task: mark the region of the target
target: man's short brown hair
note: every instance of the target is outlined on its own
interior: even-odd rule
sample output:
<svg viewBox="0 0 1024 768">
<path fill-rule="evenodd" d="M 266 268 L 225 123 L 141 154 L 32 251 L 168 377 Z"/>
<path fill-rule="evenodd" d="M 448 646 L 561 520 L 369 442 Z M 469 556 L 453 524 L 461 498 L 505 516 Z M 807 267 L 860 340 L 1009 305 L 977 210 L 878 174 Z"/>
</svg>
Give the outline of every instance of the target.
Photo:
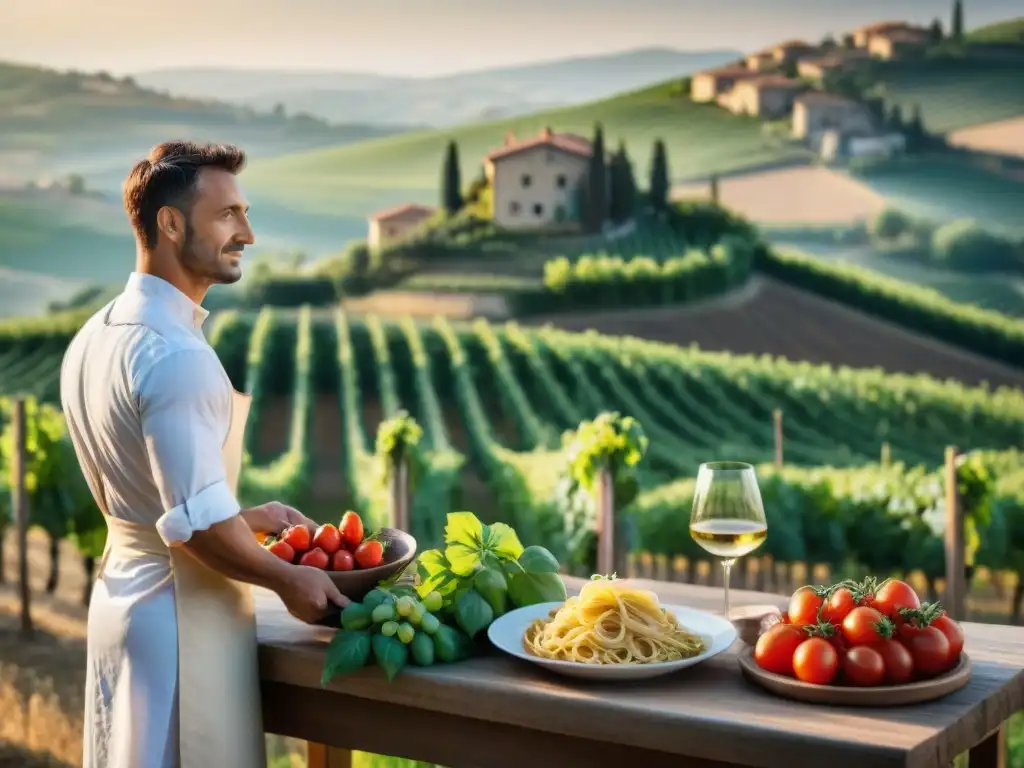
<svg viewBox="0 0 1024 768">
<path fill-rule="evenodd" d="M 161 207 L 170 205 L 180 209 L 188 216 L 200 170 L 204 167 L 216 167 L 237 175 L 246 163 L 245 153 L 235 146 L 226 144 L 200 143 L 189 141 L 169 141 L 156 146 L 147 157 L 136 164 L 128 175 L 123 186 L 124 205 L 133 229 L 147 248 L 155 246 L 157 239 L 157 213 Z"/>
</svg>

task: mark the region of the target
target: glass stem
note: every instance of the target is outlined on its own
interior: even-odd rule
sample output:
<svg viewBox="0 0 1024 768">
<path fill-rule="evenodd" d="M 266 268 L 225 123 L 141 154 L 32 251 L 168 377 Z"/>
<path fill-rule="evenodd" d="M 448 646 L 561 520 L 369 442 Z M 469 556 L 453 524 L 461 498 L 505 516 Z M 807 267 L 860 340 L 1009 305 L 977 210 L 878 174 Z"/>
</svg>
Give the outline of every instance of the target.
<svg viewBox="0 0 1024 768">
<path fill-rule="evenodd" d="M 724 575 L 724 616 L 728 621 L 730 612 L 730 592 L 731 568 L 735 562 L 734 558 L 722 560 Z"/>
</svg>

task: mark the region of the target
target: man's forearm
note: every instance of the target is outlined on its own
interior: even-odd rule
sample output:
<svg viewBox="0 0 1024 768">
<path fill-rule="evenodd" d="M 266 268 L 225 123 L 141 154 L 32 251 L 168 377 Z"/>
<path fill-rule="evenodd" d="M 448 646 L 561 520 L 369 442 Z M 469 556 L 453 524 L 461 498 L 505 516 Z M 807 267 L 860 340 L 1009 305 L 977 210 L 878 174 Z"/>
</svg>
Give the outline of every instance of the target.
<svg viewBox="0 0 1024 768">
<path fill-rule="evenodd" d="M 289 577 L 289 565 L 258 544 L 250 527 L 240 515 L 236 515 L 212 526 L 208 530 L 194 532 L 189 541 L 183 545 L 188 551 L 207 566 L 230 578 L 275 590 Z"/>
</svg>

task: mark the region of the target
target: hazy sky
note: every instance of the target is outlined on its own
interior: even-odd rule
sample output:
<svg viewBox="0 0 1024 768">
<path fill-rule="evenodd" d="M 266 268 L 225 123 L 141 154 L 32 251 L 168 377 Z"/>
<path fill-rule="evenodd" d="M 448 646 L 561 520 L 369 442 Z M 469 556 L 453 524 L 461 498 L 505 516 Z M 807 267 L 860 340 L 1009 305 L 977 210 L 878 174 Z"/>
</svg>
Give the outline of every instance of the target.
<svg viewBox="0 0 1024 768">
<path fill-rule="evenodd" d="M 118 74 L 173 66 L 224 66 L 244 68 L 338 69 L 396 74 L 426 75 L 645 46 L 667 46 L 684 49 L 733 47 L 748 50 L 784 37 L 816 38 L 875 20 L 901 18 L 924 23 L 937 16 L 948 24 L 952 0 L 213 0 L 0 0 L 0 58 L 65 68 L 106 69 Z M 964 0 L 967 28 L 1022 14 L 1020 0 Z"/>
</svg>

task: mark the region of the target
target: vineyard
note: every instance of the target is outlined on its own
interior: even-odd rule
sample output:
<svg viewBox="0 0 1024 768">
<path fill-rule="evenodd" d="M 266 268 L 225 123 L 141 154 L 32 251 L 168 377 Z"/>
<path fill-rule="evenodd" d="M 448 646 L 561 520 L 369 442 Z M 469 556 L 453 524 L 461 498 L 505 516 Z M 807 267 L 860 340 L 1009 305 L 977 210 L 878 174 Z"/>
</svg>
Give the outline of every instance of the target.
<svg viewBox="0 0 1024 768">
<path fill-rule="evenodd" d="M 425 549 L 438 543 L 447 511 L 469 507 L 486 520 L 504 519 L 515 527 L 524 542 L 544 542 L 564 562 L 584 570 L 593 567 L 592 517 L 567 481 L 562 433 L 607 410 L 636 417 L 650 442 L 638 471 L 640 494 L 620 511 L 624 550 L 703 558 L 688 537 L 687 519 L 692 479 L 701 461 L 726 458 L 758 463 L 771 535 L 764 551 L 778 563 L 808 563 L 889 571 L 920 570 L 930 579 L 943 575 L 941 470 L 945 445 L 972 453 L 967 466 L 987 489 L 968 510 L 968 561 L 997 570 L 1024 570 L 1024 460 L 1018 451 L 1024 436 L 1024 397 L 1018 389 L 985 390 L 931 379 L 691 350 L 637 339 L 504 324 L 395 321 L 371 317 L 357 321 L 342 313 L 314 318 L 308 308 L 294 314 L 265 309 L 255 317 L 229 311 L 218 315 L 207 334 L 235 387 L 253 394 L 241 491 L 245 504 L 278 498 L 333 520 L 344 506 L 356 508 L 377 525 L 388 521 L 389 503 L 375 440 L 380 423 L 407 411 L 422 427 L 421 462 L 410 515 L 411 530 Z M 5 378 L 5 391 L 23 387 L 48 400 L 54 395 L 62 349 L 56 343 L 24 356 L 22 379 Z"/>
</svg>

